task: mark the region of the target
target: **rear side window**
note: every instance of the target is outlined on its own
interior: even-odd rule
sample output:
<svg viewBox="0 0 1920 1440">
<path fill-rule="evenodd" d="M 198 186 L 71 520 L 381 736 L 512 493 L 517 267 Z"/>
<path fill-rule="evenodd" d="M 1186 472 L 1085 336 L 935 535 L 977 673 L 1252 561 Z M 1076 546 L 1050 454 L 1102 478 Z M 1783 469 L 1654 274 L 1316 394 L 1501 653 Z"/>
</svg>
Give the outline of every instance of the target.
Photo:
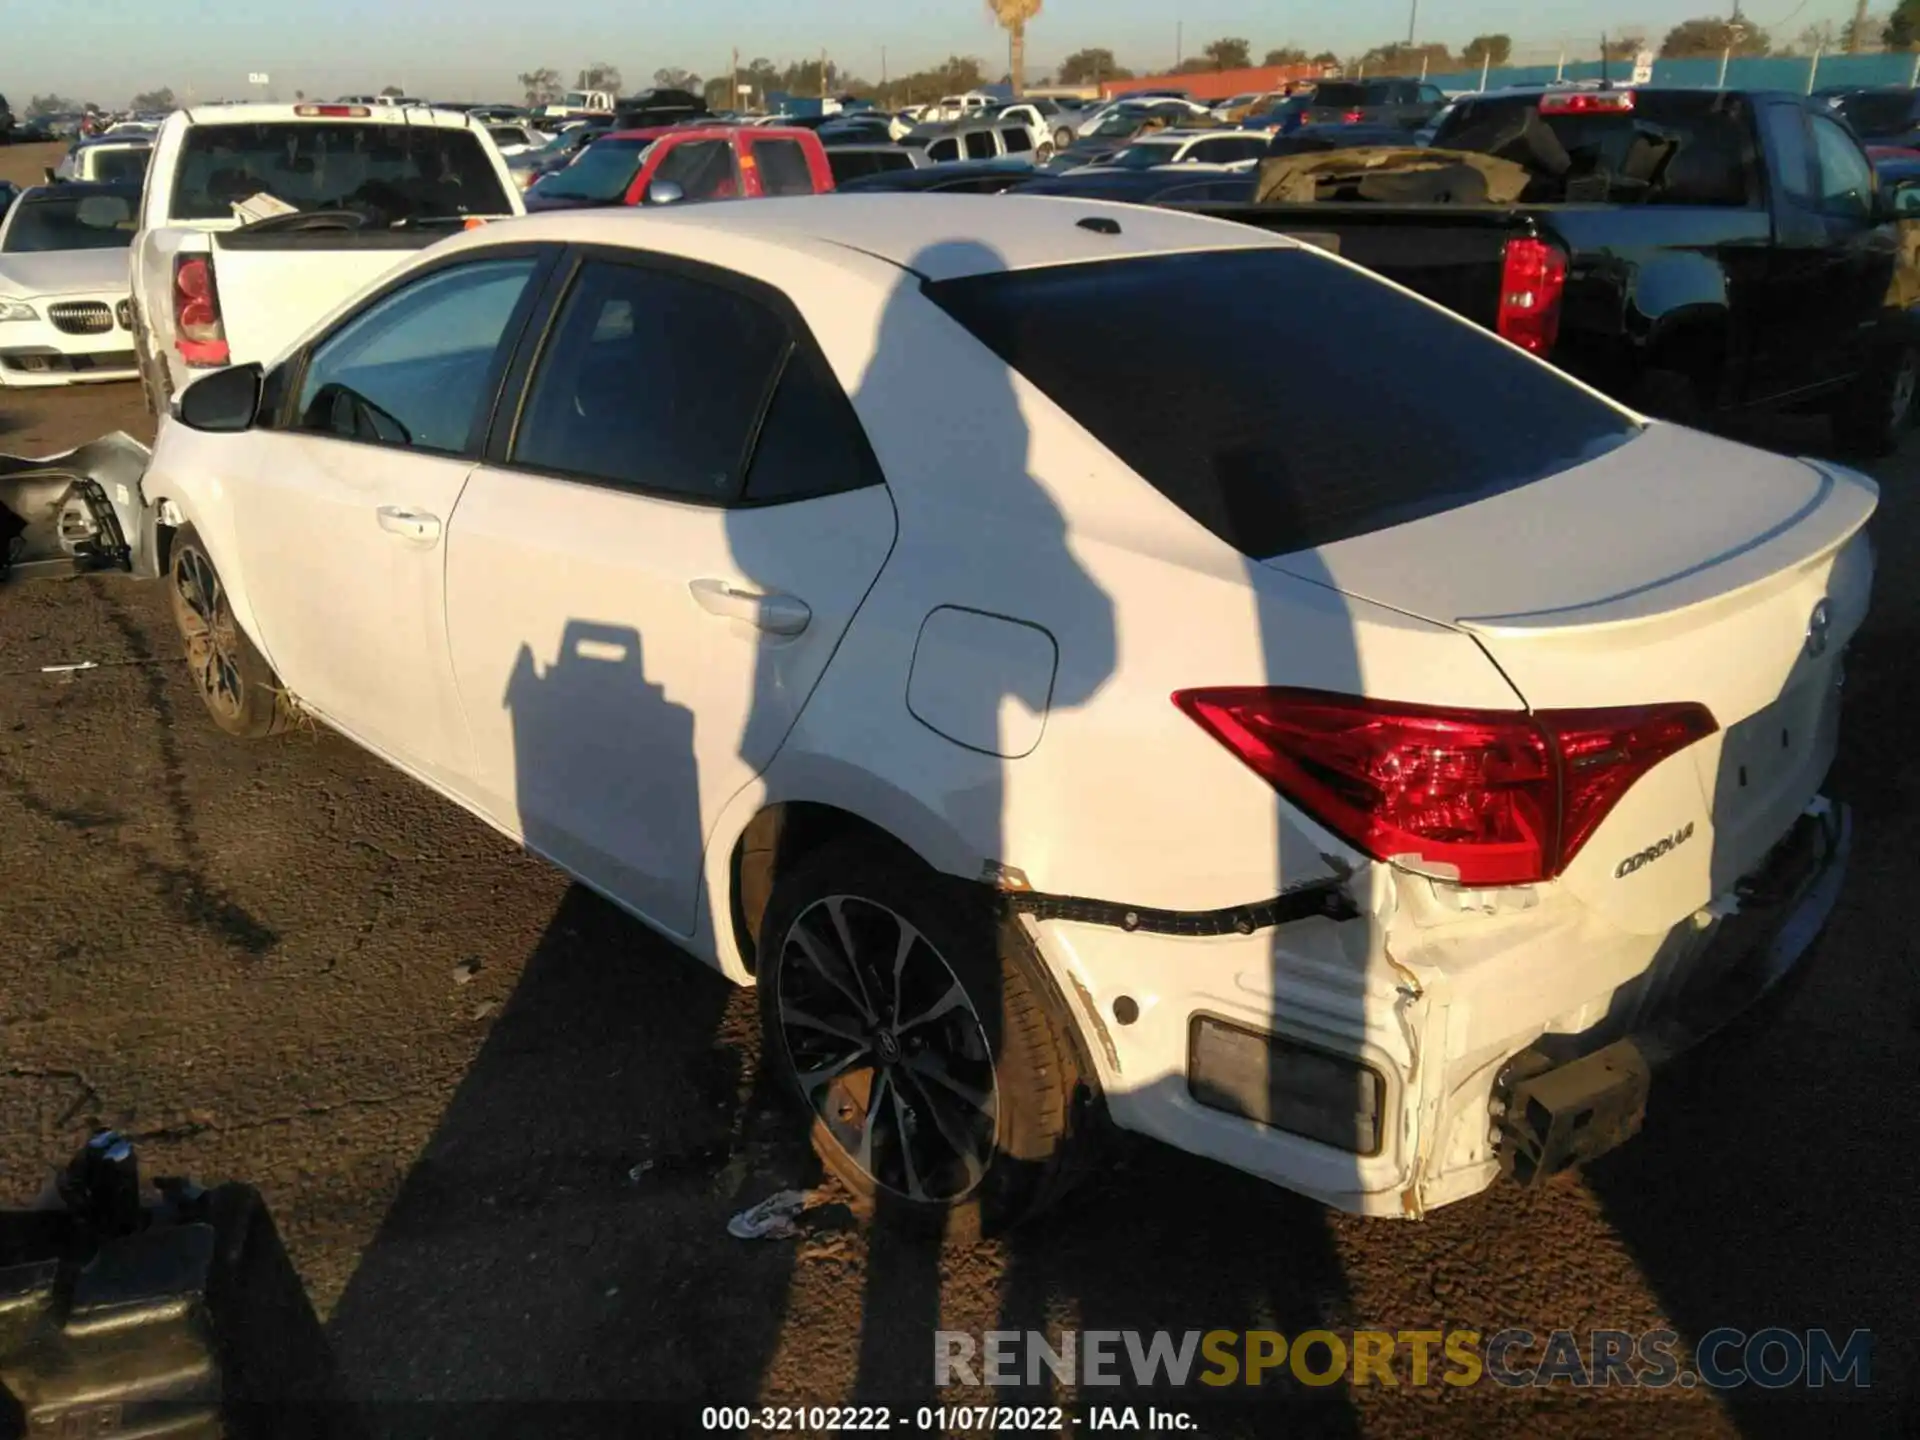
<svg viewBox="0 0 1920 1440">
<path fill-rule="evenodd" d="M 879 467 L 849 399 L 824 361 L 811 352 L 793 347 L 761 427 L 746 478 L 744 499 L 747 504 L 778 503 L 837 493 L 883 482 Z"/>
<path fill-rule="evenodd" d="M 771 310 L 734 289 L 669 271 L 593 260 L 581 267 L 539 362 L 513 443 L 510 464 L 715 504 L 737 499 L 748 443 L 789 339 L 784 321 Z"/>
<path fill-rule="evenodd" d="M 766 196 L 804 195 L 813 193 L 815 188 L 805 152 L 800 142 L 789 139 L 757 140 L 752 142 L 752 153 L 759 169 L 762 189 Z"/>
<path fill-rule="evenodd" d="M 648 184 L 669 183 L 681 188 L 685 200 L 694 201 L 735 198 L 740 194 L 735 154 L 730 142 L 723 140 L 700 140 L 674 144 L 662 158 Z"/>
<path fill-rule="evenodd" d="M 1304 550 L 1459 507 L 1588 461 L 1633 437 L 1636 425 L 1613 407 L 1476 328 L 1331 261 L 1294 249 L 1262 248 L 1034 269 L 930 284 L 926 294 L 1188 515 L 1249 557 L 1262 558 Z M 1137 338 L 1151 334 L 1161 354 L 1204 354 L 1229 332 L 1251 364 L 1179 368 L 1143 363 Z M 1317 337 L 1309 352 L 1298 349 L 1301 336 Z"/>
<path fill-rule="evenodd" d="M 987 131 L 971 131 L 964 136 L 965 151 L 969 159 L 993 159 L 997 153 L 992 133 Z"/>
<path fill-rule="evenodd" d="M 479 135 L 469 129 L 407 124 L 296 122 L 194 125 L 184 135 L 170 211 L 175 220 L 232 219 L 232 205 L 264 193 L 304 211 L 344 209 L 362 212 L 373 225 L 511 213 L 511 206 Z"/>
</svg>

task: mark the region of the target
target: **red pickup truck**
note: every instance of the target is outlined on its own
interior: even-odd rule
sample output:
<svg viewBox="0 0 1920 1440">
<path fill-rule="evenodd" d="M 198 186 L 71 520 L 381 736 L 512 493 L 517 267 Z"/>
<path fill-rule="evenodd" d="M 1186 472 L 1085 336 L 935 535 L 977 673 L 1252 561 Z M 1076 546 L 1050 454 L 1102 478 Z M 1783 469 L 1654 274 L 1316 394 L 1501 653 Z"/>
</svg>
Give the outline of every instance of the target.
<svg viewBox="0 0 1920 1440">
<path fill-rule="evenodd" d="M 525 194 L 527 211 L 822 193 L 835 188 L 825 150 L 814 132 L 800 128 L 713 125 L 648 128 L 611 132 L 587 145 L 571 164 L 542 178 Z"/>
</svg>

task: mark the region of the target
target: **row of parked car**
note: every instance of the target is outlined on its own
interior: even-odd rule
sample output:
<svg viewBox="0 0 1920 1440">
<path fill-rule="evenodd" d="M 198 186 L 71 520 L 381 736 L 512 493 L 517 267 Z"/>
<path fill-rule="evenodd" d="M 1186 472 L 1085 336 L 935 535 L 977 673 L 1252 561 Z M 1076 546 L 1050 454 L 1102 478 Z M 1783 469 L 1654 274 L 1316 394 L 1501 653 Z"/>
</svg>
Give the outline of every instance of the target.
<svg viewBox="0 0 1920 1440">
<path fill-rule="evenodd" d="M 152 457 L 107 445 L 0 480 L 0 540 L 11 558 L 64 555 L 162 577 L 209 722 L 236 739 L 264 740 L 306 715 L 330 726 L 528 846 L 760 996 L 762 1058 L 811 1122 L 822 1155 L 863 1205 L 952 1235 L 999 1229 L 1061 1195 L 1104 1119 L 1358 1213 L 1410 1218 L 1481 1192 L 1504 1174 L 1530 1184 L 1639 1128 L 1656 1064 L 1701 1040 L 1780 980 L 1812 946 L 1836 903 L 1854 833 L 1846 806 L 1822 794 L 1835 754 L 1846 647 L 1868 607 L 1874 483 L 1842 465 L 1751 450 L 1653 416 L 1653 405 L 1824 409 L 1850 444 L 1888 444 L 1911 416 L 1916 342 L 1898 298 L 1902 190 L 1878 184 L 1859 137 L 1818 100 L 1756 91 L 1515 90 L 1461 99 L 1422 147 L 1408 126 L 1389 145 L 1270 135 L 1237 200 L 1113 204 L 1100 186 L 1187 168 L 1124 165 L 999 183 L 1002 196 L 875 193 L 970 162 L 838 184 L 815 200 L 690 204 L 833 184 L 819 127 L 616 122 L 556 179 L 608 170 L 606 201 L 524 216 L 528 204 L 483 122 L 441 109 L 396 124 L 366 103 L 177 114 L 158 133 L 144 187 L 84 182 L 37 188 L 16 202 L 0 236 L 112 236 L 131 247 L 131 288 L 62 294 L 53 327 L 125 352 L 162 416 Z"/>
</svg>

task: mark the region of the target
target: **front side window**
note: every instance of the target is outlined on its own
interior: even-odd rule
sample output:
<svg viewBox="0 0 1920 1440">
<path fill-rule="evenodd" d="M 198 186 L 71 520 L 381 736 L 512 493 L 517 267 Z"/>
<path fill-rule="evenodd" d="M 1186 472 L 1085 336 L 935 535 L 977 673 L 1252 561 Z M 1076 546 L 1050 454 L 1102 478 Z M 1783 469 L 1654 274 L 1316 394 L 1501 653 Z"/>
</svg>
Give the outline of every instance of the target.
<svg viewBox="0 0 1920 1440">
<path fill-rule="evenodd" d="M 474 430 L 490 395 L 514 315 L 526 293 L 538 262 L 527 257 L 477 261 L 441 270 L 376 300 L 316 345 L 302 377 L 294 421 L 295 428 L 315 434 L 446 454 L 470 453 Z"/>
<path fill-rule="evenodd" d="M 1000 132 L 1005 151 L 1010 154 L 1031 152 L 1033 148 L 1030 132 L 1023 127 L 1015 126 L 1004 129 Z"/>
<path fill-rule="evenodd" d="M 513 465 L 709 503 L 724 503 L 739 497 L 747 447 L 772 380 L 789 346 L 786 324 L 774 311 L 737 290 L 672 271 L 590 260 L 577 275 L 535 371 L 510 458 Z"/>
<path fill-rule="evenodd" d="M 987 131 L 971 131 L 964 136 L 965 153 L 969 159 L 992 159 L 998 154 L 992 133 Z"/>
<path fill-rule="evenodd" d="M 959 141 L 950 137 L 935 141 L 927 148 L 930 162 L 939 163 L 959 160 Z"/>
<path fill-rule="evenodd" d="M 1819 178 L 1819 199 L 1822 210 L 1828 214 L 1846 218 L 1867 218 L 1871 213 L 1874 182 L 1872 169 L 1858 145 L 1840 125 L 1824 116 L 1815 115 L 1808 117 L 1813 133 Z"/>
</svg>

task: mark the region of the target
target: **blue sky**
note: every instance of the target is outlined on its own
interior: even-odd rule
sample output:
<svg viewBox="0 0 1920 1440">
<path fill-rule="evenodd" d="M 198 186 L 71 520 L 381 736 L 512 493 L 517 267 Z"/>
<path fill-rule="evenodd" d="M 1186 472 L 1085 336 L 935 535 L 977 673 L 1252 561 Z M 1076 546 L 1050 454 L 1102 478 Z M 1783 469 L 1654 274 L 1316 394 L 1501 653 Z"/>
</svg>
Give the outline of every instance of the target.
<svg viewBox="0 0 1920 1440">
<path fill-rule="evenodd" d="M 513 98 L 513 75 L 543 64 L 570 73 L 597 58 L 619 65 L 631 89 L 668 64 L 711 75 L 724 65 L 730 47 L 780 60 L 829 50 L 836 62 L 869 79 L 879 76 L 883 44 L 890 73 L 905 73 L 957 52 L 1005 62 L 1004 38 L 990 21 L 985 0 L 540 0 L 193 0 L 183 5 L 145 0 L 70 0 L 8 5 L 0 26 L 0 89 L 17 103 L 50 90 L 112 104 L 162 84 L 204 98 L 241 95 L 249 71 L 266 71 L 284 100 L 297 88 L 321 96 L 398 84 L 427 96 Z M 1029 59 L 1037 69 L 1089 44 L 1113 48 L 1121 63 L 1143 72 L 1172 61 L 1178 23 L 1189 55 L 1222 34 L 1247 37 L 1258 55 L 1286 42 L 1346 54 L 1406 34 L 1407 0 L 1348 0 L 1314 5 L 1256 0 L 1049 0 L 1030 32 Z M 1420 37 L 1459 46 L 1476 33 L 1505 31 L 1528 58 L 1547 60 L 1562 38 L 1591 46 L 1601 29 L 1641 29 L 1656 38 L 1680 18 L 1731 8 L 1722 0 L 1552 0 L 1421 0 Z M 1790 38 L 1807 24 L 1852 13 L 1846 0 L 1761 0 L 1746 7 L 1751 18 Z"/>
</svg>

